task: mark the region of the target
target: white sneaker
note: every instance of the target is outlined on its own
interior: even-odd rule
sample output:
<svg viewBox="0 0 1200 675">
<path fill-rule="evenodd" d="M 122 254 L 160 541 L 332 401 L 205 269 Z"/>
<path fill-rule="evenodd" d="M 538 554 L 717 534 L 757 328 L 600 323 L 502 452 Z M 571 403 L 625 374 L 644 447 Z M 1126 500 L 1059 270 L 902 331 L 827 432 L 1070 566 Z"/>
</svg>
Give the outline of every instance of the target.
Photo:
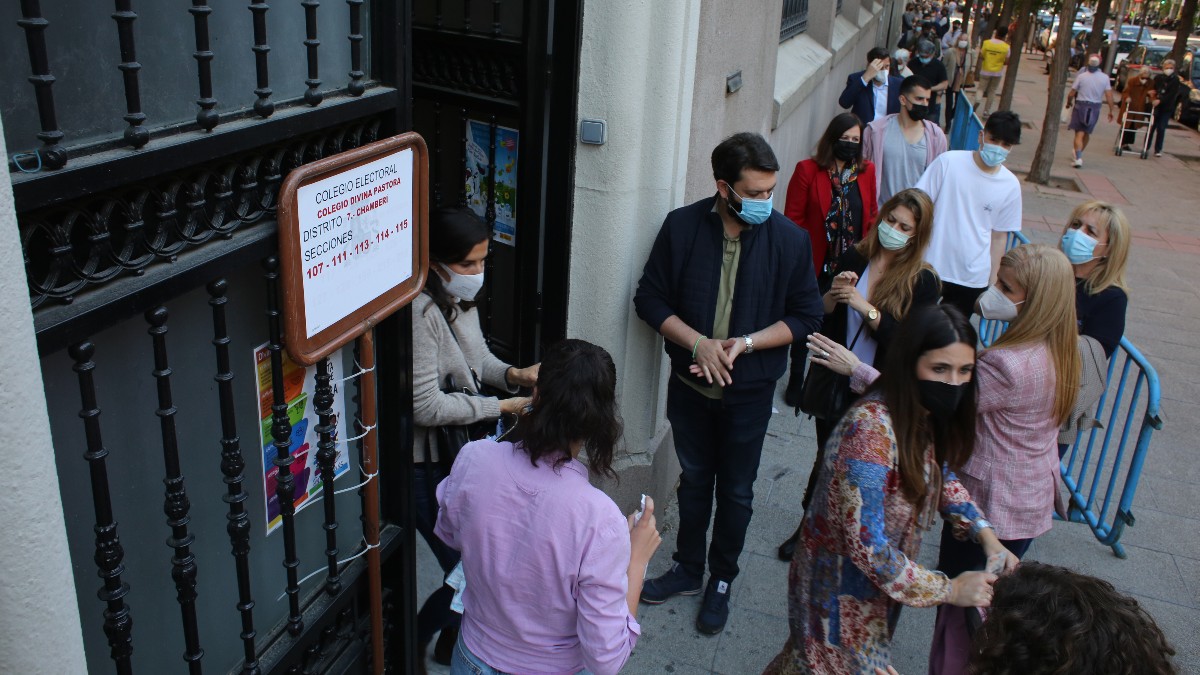
<svg viewBox="0 0 1200 675">
<path fill-rule="evenodd" d="M 1155 152 L 1154 155 L 1156 157 L 1162 157 L 1163 153 L 1159 152 Z"/>
<path fill-rule="evenodd" d="M 1072 166 L 1075 168 L 1080 168 L 1084 165 L 1081 158 L 1077 158 L 1073 160 Z"/>
</svg>

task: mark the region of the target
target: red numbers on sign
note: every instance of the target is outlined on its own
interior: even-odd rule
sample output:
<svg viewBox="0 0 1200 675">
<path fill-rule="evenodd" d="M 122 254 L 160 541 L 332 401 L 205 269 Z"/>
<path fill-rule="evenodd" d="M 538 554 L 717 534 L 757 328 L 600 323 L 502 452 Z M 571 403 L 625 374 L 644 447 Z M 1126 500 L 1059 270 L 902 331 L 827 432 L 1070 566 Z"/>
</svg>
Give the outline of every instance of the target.
<svg viewBox="0 0 1200 675">
<path fill-rule="evenodd" d="M 324 263 L 319 263 L 307 269 L 306 272 L 308 278 L 313 278 L 320 274 L 324 267 Z"/>
<path fill-rule="evenodd" d="M 390 236 L 391 232 L 390 230 L 383 230 L 376 234 L 376 243 L 382 242 Z"/>
<path fill-rule="evenodd" d="M 370 248 L 371 244 L 370 240 L 362 240 L 356 245 L 354 249 L 354 253 L 364 253 Z"/>
</svg>

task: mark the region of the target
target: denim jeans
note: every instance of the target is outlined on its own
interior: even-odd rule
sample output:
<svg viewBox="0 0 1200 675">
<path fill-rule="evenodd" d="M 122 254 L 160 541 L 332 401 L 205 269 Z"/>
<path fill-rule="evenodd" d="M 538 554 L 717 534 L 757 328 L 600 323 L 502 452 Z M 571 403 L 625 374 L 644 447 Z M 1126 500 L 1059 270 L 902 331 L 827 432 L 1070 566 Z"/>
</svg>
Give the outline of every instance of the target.
<svg viewBox="0 0 1200 675">
<path fill-rule="evenodd" d="M 416 527 L 434 554 L 443 572 L 447 573 L 459 562 L 460 554 L 445 544 L 434 532 L 438 509 L 434 488 L 447 474 L 439 464 L 428 468 L 418 464 L 414 467 L 413 482 Z M 423 647 L 431 641 L 434 635 L 445 628 L 459 625 L 461 616 L 449 608 L 455 590 L 443 584 L 429 596 L 419 611 L 417 618 L 418 645 Z"/>
<path fill-rule="evenodd" d="M 450 675 L 509 675 L 490 666 L 477 656 L 472 653 L 465 645 L 461 635 L 454 649 L 451 662 Z M 575 675 L 590 675 L 589 671 L 583 670 Z"/>
<path fill-rule="evenodd" d="M 716 510 L 707 561 L 709 571 L 714 578 L 732 582 L 739 572 L 738 562 L 752 514 L 753 489 L 767 427 L 772 414 L 773 382 L 746 400 L 733 404 L 707 398 L 671 375 L 668 389 L 667 411 L 682 472 L 677 493 L 680 517 L 675 558 L 689 575 L 699 578 L 705 571 L 705 541 L 713 509 L 714 489 L 716 497 Z"/>
</svg>

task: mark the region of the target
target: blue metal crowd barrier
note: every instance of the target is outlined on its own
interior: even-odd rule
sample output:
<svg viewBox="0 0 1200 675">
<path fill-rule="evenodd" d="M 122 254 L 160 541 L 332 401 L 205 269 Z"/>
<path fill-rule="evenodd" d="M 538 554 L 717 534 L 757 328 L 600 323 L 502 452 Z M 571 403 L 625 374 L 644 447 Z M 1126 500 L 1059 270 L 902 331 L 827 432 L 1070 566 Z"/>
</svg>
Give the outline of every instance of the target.
<svg viewBox="0 0 1200 675">
<path fill-rule="evenodd" d="M 974 112 L 971 102 L 964 92 L 960 91 L 956 94 L 957 98 L 949 140 L 949 149 L 954 150 L 976 150 L 979 146 L 979 133 L 983 128 L 982 122 Z"/>
<path fill-rule="evenodd" d="M 1120 559 L 1128 556 L 1119 541 L 1126 526 L 1135 524 L 1132 505 L 1148 451 L 1153 431 L 1164 427 L 1160 411 L 1160 381 L 1155 369 L 1144 356 L 1128 339 L 1123 337 L 1117 350 L 1109 361 L 1104 392 L 1096 406 L 1095 417 L 1105 426 L 1078 433 L 1060 462 L 1060 476 L 1069 493 L 1071 521 L 1087 523 L 1100 543 L 1109 546 Z M 991 345 L 1007 328 L 1007 322 L 980 319 L 980 341 L 985 347 Z M 1030 242 L 1021 232 L 1009 234 L 1008 248 Z M 1113 500 L 1120 484 L 1119 497 Z M 1128 451 L 1132 439 L 1135 447 Z"/>
</svg>

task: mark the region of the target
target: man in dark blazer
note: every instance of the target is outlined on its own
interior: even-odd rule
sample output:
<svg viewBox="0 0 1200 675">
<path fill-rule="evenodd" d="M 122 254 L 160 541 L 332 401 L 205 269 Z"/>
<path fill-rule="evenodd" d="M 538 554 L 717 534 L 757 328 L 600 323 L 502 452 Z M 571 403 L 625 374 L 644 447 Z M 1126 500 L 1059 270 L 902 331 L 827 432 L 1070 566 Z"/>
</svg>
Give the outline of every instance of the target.
<svg viewBox="0 0 1200 675">
<path fill-rule="evenodd" d="M 900 89 L 903 78 L 890 75 L 890 57 L 886 49 L 877 47 L 870 50 L 867 55 L 867 69 L 852 74 L 848 77 L 846 85 L 839 98 L 839 105 L 855 114 L 865 126 L 878 117 L 899 112 L 901 106 L 899 101 Z"/>
</svg>

